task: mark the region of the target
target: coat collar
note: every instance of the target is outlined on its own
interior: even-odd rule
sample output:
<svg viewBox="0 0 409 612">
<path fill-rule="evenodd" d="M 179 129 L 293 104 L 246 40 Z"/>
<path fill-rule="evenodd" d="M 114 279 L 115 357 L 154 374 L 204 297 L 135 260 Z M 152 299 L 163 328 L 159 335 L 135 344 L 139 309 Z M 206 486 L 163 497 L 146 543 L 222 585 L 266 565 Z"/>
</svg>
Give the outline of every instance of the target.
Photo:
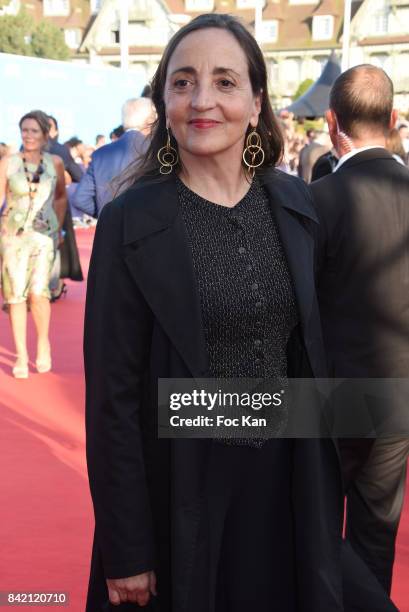
<svg viewBox="0 0 409 612">
<path fill-rule="evenodd" d="M 390 160 L 395 161 L 392 155 L 385 148 L 381 147 L 377 147 L 375 148 L 371 148 L 357 153 L 345 161 L 336 172 L 340 172 L 349 168 L 369 161 L 378 160 Z"/>
<path fill-rule="evenodd" d="M 193 377 L 199 378 L 208 375 L 208 365 L 200 303 L 187 233 L 179 209 L 179 203 L 176 182 L 173 178 L 154 182 L 143 181 L 123 195 L 124 215 L 123 237 L 124 257 L 129 270 L 159 323 L 182 358 Z M 308 334 L 314 294 L 313 261 L 313 241 L 299 217 L 315 222 L 317 219 L 308 189 L 303 181 L 274 170 L 264 174 L 262 181 L 268 193 L 271 207 L 276 220 L 294 285 L 304 337 Z"/>
<path fill-rule="evenodd" d="M 128 245 L 149 235 L 160 231 L 172 225 L 178 213 L 178 196 L 176 184 L 174 177 L 167 178 L 163 180 L 144 180 L 124 194 L 128 203 L 129 217 L 124 226 L 123 244 Z M 281 171 L 274 169 L 270 169 L 264 173 L 259 175 L 260 181 L 266 188 L 275 205 L 287 209 L 318 223 L 318 219 L 314 207 L 312 198 L 306 185 L 302 179 L 291 177 Z M 300 197 L 300 189 L 304 192 L 305 198 Z"/>
<path fill-rule="evenodd" d="M 301 179 L 297 177 L 291 176 L 277 169 L 271 169 L 260 175 L 261 182 L 267 190 L 271 199 L 276 206 L 289 210 L 318 223 L 318 219 L 310 192 L 305 182 Z M 304 193 L 304 197 L 300 197 L 300 190 Z"/>
<path fill-rule="evenodd" d="M 176 185 L 174 178 L 162 180 L 150 181 L 146 178 L 130 189 L 123 195 L 125 207 L 126 215 L 123 231 L 123 245 L 129 245 L 151 234 L 154 234 L 170 226 L 174 221 L 178 213 L 178 197 Z"/>
</svg>

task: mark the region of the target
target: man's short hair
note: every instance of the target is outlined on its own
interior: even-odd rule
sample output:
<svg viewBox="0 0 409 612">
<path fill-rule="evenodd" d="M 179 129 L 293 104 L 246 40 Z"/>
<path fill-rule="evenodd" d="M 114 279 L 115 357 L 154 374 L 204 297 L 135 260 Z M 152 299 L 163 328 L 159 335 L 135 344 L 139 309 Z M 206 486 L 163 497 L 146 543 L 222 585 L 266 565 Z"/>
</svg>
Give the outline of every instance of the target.
<svg viewBox="0 0 409 612">
<path fill-rule="evenodd" d="M 65 145 L 71 148 L 75 147 L 81 144 L 83 144 L 83 141 L 78 138 L 77 136 L 74 136 L 64 143 Z"/>
<path fill-rule="evenodd" d="M 54 116 L 48 115 L 48 119 L 52 121 L 54 124 L 54 126 L 57 131 L 59 130 L 58 125 L 58 123 L 55 117 Z"/>
<path fill-rule="evenodd" d="M 363 131 L 381 132 L 385 135 L 389 133 L 391 115 L 393 108 L 393 85 L 391 80 L 382 69 L 369 64 L 362 64 L 345 71 L 336 80 L 330 92 L 330 107 L 337 117 L 339 128 L 352 138 L 359 138 Z"/>
<path fill-rule="evenodd" d="M 127 100 L 124 104 L 122 110 L 122 124 L 125 130 L 132 128 L 141 129 L 145 127 L 147 122 L 152 115 L 154 108 L 152 100 L 149 98 L 135 98 Z"/>
</svg>

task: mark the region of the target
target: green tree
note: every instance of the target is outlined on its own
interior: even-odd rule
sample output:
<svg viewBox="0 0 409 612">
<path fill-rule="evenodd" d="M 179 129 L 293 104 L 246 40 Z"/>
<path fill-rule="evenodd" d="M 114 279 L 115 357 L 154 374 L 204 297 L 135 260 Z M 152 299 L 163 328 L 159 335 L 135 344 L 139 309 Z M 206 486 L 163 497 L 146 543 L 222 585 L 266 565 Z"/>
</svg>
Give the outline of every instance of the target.
<svg viewBox="0 0 409 612">
<path fill-rule="evenodd" d="M 0 8 L 2 8 L 6 6 L 10 3 L 10 0 L 0 0 Z"/>
<path fill-rule="evenodd" d="M 33 32 L 31 40 L 31 46 L 33 55 L 38 57 L 61 60 L 66 60 L 70 57 L 70 52 L 65 42 L 63 32 L 51 23 L 46 21 L 41 21 L 37 26 Z"/>
<path fill-rule="evenodd" d="M 33 22 L 23 10 L 17 16 L 7 15 L 0 16 L 0 52 L 23 55 L 32 55 L 31 44 L 31 37 L 34 26 Z"/>
<path fill-rule="evenodd" d="M 313 80 L 308 78 L 308 79 L 303 80 L 299 85 L 294 95 L 293 96 L 293 101 L 294 101 L 301 97 L 311 86 L 314 82 Z"/>
<path fill-rule="evenodd" d="M 51 23 L 46 21 L 42 21 L 36 25 L 24 10 L 15 16 L 11 15 L 0 16 L 0 52 L 5 53 L 34 56 L 43 58 L 63 60 L 69 59 L 70 51 L 65 42 L 63 32 Z"/>
</svg>

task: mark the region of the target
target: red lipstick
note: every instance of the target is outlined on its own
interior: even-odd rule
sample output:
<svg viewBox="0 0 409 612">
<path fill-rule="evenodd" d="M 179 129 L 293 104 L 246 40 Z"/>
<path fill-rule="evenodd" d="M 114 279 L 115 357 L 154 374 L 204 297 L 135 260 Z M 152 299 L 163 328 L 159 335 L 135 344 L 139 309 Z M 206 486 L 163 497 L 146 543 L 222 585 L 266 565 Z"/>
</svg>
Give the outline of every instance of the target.
<svg viewBox="0 0 409 612">
<path fill-rule="evenodd" d="M 196 118 L 198 119 L 193 119 L 188 123 L 191 125 L 199 129 L 206 129 L 211 128 L 217 126 L 220 122 L 211 119 L 201 118 L 202 119 Z"/>
</svg>

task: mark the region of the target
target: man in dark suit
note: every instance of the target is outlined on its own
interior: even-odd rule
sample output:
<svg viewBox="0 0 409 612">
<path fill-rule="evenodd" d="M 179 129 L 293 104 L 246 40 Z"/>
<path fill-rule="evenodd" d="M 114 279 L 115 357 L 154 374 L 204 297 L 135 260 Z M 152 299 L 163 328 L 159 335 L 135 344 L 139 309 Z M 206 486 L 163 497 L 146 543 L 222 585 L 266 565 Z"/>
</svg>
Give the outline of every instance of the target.
<svg viewBox="0 0 409 612">
<path fill-rule="evenodd" d="M 329 372 L 335 378 L 407 378 L 409 371 L 409 170 L 397 162 L 385 148 L 387 133 L 396 121 L 396 113 L 393 109 L 393 86 L 385 71 L 370 65 L 360 65 L 344 72 L 333 85 L 327 118 L 331 140 L 340 158 L 334 172 L 311 185 L 320 222 L 317 238 L 318 292 Z M 340 440 L 347 500 L 347 537 L 351 545 L 371 569 L 385 589 L 390 593 L 396 536 L 403 503 L 409 442 L 408 438 L 381 438 Z"/>
<path fill-rule="evenodd" d="M 47 146 L 47 150 L 52 154 L 57 155 L 63 160 L 65 169 L 70 176 L 73 183 L 78 183 L 81 179 L 83 175 L 83 170 L 74 160 L 71 155 L 69 149 L 58 141 L 59 133 L 58 123 L 55 117 L 49 115 L 48 117 L 50 129 L 49 134 L 49 140 Z"/>
<path fill-rule="evenodd" d="M 63 230 L 65 234 L 64 241 L 60 246 L 55 259 L 50 282 L 50 289 L 52 297 L 52 301 L 55 301 L 65 294 L 66 288 L 63 278 L 69 278 L 76 281 L 82 281 L 83 277 L 78 250 L 76 243 L 70 207 L 68 206 L 66 212 L 63 225 Z M 78 184 L 83 175 L 83 170 L 74 160 L 68 148 L 58 141 L 59 135 L 59 129 L 57 119 L 48 114 L 49 128 L 49 138 L 46 149 L 49 153 L 59 156 L 62 159 L 66 173 L 70 176 L 72 183 Z M 67 195 L 69 201 L 69 193 L 67 189 Z"/>
<path fill-rule="evenodd" d="M 315 163 L 320 156 L 328 152 L 330 145 L 328 135 L 323 132 L 316 133 L 314 130 L 307 130 L 307 136 L 309 141 L 301 150 L 299 155 L 298 176 L 304 179 L 307 183 L 311 183 L 312 170 Z"/>
<path fill-rule="evenodd" d="M 124 105 L 122 111 L 122 119 L 125 132 L 123 136 L 117 140 L 100 148 L 93 153 L 91 162 L 73 197 L 73 203 L 76 209 L 91 216 L 98 217 L 101 210 L 106 203 L 113 199 L 113 192 L 109 181 L 118 176 L 133 160 L 137 160 L 140 154 L 144 152 L 148 142 L 147 136 L 149 135 L 151 126 L 155 118 L 155 111 L 152 101 L 147 98 L 129 99 Z"/>
</svg>

